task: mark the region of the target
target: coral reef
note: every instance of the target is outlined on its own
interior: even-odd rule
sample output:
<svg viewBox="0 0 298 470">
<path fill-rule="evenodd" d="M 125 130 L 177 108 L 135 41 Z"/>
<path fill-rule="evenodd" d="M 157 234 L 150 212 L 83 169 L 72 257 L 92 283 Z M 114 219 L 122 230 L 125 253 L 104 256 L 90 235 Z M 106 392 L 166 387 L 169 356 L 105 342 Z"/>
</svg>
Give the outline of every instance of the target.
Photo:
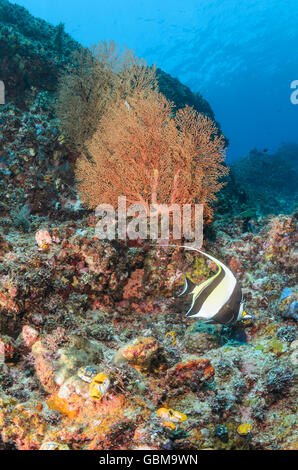
<svg viewBox="0 0 298 470">
<path fill-rule="evenodd" d="M 5 447 L 16 446 L 20 449 L 36 449 L 49 441 L 68 445 L 70 449 L 130 449 L 145 445 L 155 449 L 296 449 L 295 410 L 297 369 L 296 318 L 283 315 L 283 303 L 295 293 L 294 253 L 289 257 L 278 247 L 268 256 L 268 248 L 276 236 L 276 225 L 291 251 L 295 241 L 294 217 L 285 216 L 264 218 L 259 233 L 241 236 L 241 222 L 236 217 L 232 226 L 218 219 L 216 230 L 218 237 L 206 245 L 206 250 L 217 253 L 228 265 L 232 260 L 242 267 L 239 271 L 246 299 L 246 308 L 254 317 L 253 322 L 233 327 L 218 327 L 184 319 L 184 305 L 173 296 L 182 283 L 183 273 L 197 265 L 196 279 L 208 277 L 208 262 L 197 263 L 198 255 L 177 249 L 112 247 L 94 240 L 92 218 L 86 216 L 78 222 L 65 222 L 59 225 L 59 242 L 51 244 L 46 251 L 40 250 L 34 235 L 19 234 L 21 248 L 16 254 L 13 244 L 6 244 L 1 267 L 1 339 L 5 353 L 0 378 L 2 400 L 0 413 L 1 435 Z M 90 394 L 89 383 L 78 375 L 80 367 L 92 367 L 96 374 L 105 374 L 110 384 L 101 398 L 95 401 Z M 160 407 L 187 415 L 187 420 L 176 423 L 160 418 L 157 413 Z M 142 274 L 136 292 L 134 280 L 128 297 L 128 284 L 140 270 Z M 48 233 L 53 235 L 52 228 L 48 226 Z"/>
<path fill-rule="evenodd" d="M 197 284 L 214 274 L 214 265 L 197 253 L 179 248 L 154 246 L 139 241 L 123 242 L 98 241 L 95 237 L 96 217 L 80 207 L 73 180 L 74 157 L 67 145 L 54 111 L 58 69 L 63 67 L 77 45 L 64 33 L 63 26 L 54 27 L 33 18 L 23 9 L 0 0 L 0 68 L 9 74 L 8 102 L 0 108 L 0 450 L 35 450 L 42 449 L 99 450 L 147 449 L 158 450 L 284 450 L 297 449 L 297 279 L 296 275 L 297 213 L 267 214 L 247 202 L 248 182 L 244 191 L 232 178 L 215 212 L 215 220 L 206 227 L 203 249 L 230 266 L 242 284 L 246 310 L 254 318 L 232 326 L 207 325 L 185 317 L 185 301 L 177 298 L 186 273 Z M 163 86 L 176 96 L 178 108 L 196 102 L 197 109 L 212 117 L 212 111 L 200 96 L 194 97 L 176 81 L 158 71 Z M 17 100 L 12 90 L 16 81 L 24 92 L 22 100 Z M 16 46 L 20 56 L 9 62 L 7 58 L 15 51 Z"/>
<path fill-rule="evenodd" d="M 242 185 L 247 195 L 247 205 L 262 215 L 285 213 L 292 213 L 297 205 L 297 189 L 298 167 L 298 151 L 297 146 L 288 144 L 289 145 L 282 145 L 275 154 L 270 154 L 253 149 L 246 157 L 237 159 L 236 161 L 231 163 L 231 170 L 235 182 L 235 186 Z"/>
<path fill-rule="evenodd" d="M 58 75 L 68 62 L 70 56 L 74 50 L 80 47 L 70 36 L 65 33 L 61 25 L 54 27 L 42 20 L 33 17 L 25 8 L 12 4 L 6 0 L 0 0 L 0 75 L 5 84 L 6 95 L 15 99 L 20 106 L 24 106 L 27 94 L 34 86 L 40 91 L 54 91 L 57 85 Z"/>
</svg>

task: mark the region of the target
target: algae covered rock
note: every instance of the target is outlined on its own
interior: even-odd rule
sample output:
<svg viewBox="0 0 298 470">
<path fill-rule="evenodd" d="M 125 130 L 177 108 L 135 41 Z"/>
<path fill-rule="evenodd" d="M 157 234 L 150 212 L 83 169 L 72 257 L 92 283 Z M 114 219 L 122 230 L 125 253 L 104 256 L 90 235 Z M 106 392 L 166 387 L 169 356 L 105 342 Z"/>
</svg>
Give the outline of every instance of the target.
<svg viewBox="0 0 298 470">
<path fill-rule="evenodd" d="M 5 0 L 0 0 L 0 74 L 6 85 L 6 91 L 8 95 L 20 101 L 24 99 L 24 91 L 30 89 L 30 87 L 35 86 L 41 89 L 51 90 L 55 89 L 59 72 L 68 62 L 71 54 L 79 46 L 70 36 L 65 33 L 62 25 L 53 26 L 40 19 L 34 17 L 24 8 L 18 5 L 14 5 Z"/>
<path fill-rule="evenodd" d="M 208 325 L 198 322 L 190 326 L 186 331 L 184 337 L 184 343 L 186 347 L 187 351 L 192 353 L 203 354 L 208 351 L 216 348 L 221 347 L 217 340 L 217 331 L 216 327 L 212 325 Z"/>
<path fill-rule="evenodd" d="M 292 319 L 296 321 L 298 320 L 298 293 L 289 288 L 285 288 L 283 291 L 279 301 L 279 311 L 282 317 L 286 318 L 287 319 Z"/>
<path fill-rule="evenodd" d="M 36 373 L 45 390 L 50 393 L 55 393 L 73 376 L 77 374 L 77 370 L 82 366 L 91 363 L 100 363 L 103 357 L 100 343 L 94 340 L 89 340 L 74 336 L 70 338 L 63 338 L 64 343 L 59 348 L 59 342 L 55 337 L 55 333 L 43 339 L 36 342 L 32 348 L 32 353 L 35 359 L 35 365 Z M 68 382 L 68 387 L 71 385 Z M 75 386 L 73 382 L 70 383 Z"/>
<path fill-rule="evenodd" d="M 190 360 L 176 364 L 176 365 L 167 371 L 166 378 L 167 385 L 171 388 L 180 388 L 182 389 L 189 388 L 194 391 L 198 390 L 205 382 L 213 377 L 215 372 L 213 367 L 208 359 L 190 359 Z"/>
<path fill-rule="evenodd" d="M 62 399 L 68 399 L 74 394 L 80 397 L 87 398 L 89 397 L 89 384 L 83 381 L 77 376 L 74 375 L 65 380 L 65 381 L 60 388 L 59 392 L 58 393 L 58 397 Z"/>
<path fill-rule="evenodd" d="M 267 373 L 265 383 L 266 381 L 266 386 L 269 393 L 276 394 L 276 395 L 285 394 L 286 392 L 292 384 L 294 379 L 294 376 L 290 368 L 281 366 L 271 370 Z"/>
<path fill-rule="evenodd" d="M 149 370 L 152 363 L 157 357 L 159 352 L 160 347 L 158 341 L 152 337 L 138 337 L 132 342 L 127 345 L 123 346 L 117 353 L 115 357 L 115 363 L 119 363 L 127 361 L 130 365 L 134 367 L 138 370 Z"/>
</svg>

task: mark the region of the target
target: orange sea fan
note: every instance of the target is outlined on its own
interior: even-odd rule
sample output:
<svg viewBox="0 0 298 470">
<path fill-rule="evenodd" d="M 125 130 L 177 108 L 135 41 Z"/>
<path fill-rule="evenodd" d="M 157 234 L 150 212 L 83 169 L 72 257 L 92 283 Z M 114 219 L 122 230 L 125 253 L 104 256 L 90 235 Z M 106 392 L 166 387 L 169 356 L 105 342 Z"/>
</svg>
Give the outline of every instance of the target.
<svg viewBox="0 0 298 470">
<path fill-rule="evenodd" d="M 210 119 L 199 114 L 188 106 L 174 114 L 173 105 L 162 94 L 150 91 L 136 93 L 126 101 L 115 102 L 104 115 L 97 130 L 86 146 L 93 161 L 84 156 L 77 162 L 76 173 L 81 200 L 91 209 L 102 203 L 112 204 L 116 209 L 119 196 L 126 196 L 128 205 L 142 203 L 148 212 L 151 204 L 181 204 L 197 202 L 205 205 L 205 216 L 209 216 L 211 212 L 210 202 L 215 199 L 215 194 L 222 186 L 218 179 L 228 171 L 223 165 L 224 153 L 224 139 L 216 135 L 215 125 Z"/>
</svg>

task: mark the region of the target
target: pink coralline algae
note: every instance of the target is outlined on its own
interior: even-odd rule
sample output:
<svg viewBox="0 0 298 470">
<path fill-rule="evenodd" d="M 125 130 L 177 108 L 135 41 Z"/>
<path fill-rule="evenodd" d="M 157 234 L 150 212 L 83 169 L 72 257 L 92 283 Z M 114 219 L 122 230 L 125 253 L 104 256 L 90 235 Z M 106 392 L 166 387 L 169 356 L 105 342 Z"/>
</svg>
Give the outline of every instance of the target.
<svg viewBox="0 0 298 470">
<path fill-rule="evenodd" d="M 37 243 L 40 249 L 44 249 L 51 245 L 52 243 L 52 239 L 48 231 L 44 230 L 38 230 L 40 231 L 36 232 L 35 237 Z"/>
<path fill-rule="evenodd" d="M 138 269 L 134 272 L 133 272 L 125 287 L 124 286 L 123 298 L 124 300 L 131 299 L 135 298 L 138 299 L 143 296 L 143 282 L 144 270 Z"/>
<path fill-rule="evenodd" d="M 31 348 L 36 341 L 38 340 L 39 332 L 35 329 L 30 326 L 26 325 L 23 326 L 22 333 L 23 341 L 25 346 L 31 349 Z"/>
</svg>

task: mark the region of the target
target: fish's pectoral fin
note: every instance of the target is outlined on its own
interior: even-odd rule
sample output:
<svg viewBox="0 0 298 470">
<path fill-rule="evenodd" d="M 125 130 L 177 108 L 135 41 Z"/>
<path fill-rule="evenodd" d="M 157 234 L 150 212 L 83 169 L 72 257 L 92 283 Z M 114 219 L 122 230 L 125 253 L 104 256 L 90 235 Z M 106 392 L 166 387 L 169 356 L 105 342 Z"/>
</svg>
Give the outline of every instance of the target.
<svg viewBox="0 0 298 470">
<path fill-rule="evenodd" d="M 186 275 L 185 277 L 185 282 L 183 291 L 179 294 L 178 293 L 178 297 L 182 297 L 184 295 L 191 294 L 195 288 L 196 286 Z"/>
</svg>

